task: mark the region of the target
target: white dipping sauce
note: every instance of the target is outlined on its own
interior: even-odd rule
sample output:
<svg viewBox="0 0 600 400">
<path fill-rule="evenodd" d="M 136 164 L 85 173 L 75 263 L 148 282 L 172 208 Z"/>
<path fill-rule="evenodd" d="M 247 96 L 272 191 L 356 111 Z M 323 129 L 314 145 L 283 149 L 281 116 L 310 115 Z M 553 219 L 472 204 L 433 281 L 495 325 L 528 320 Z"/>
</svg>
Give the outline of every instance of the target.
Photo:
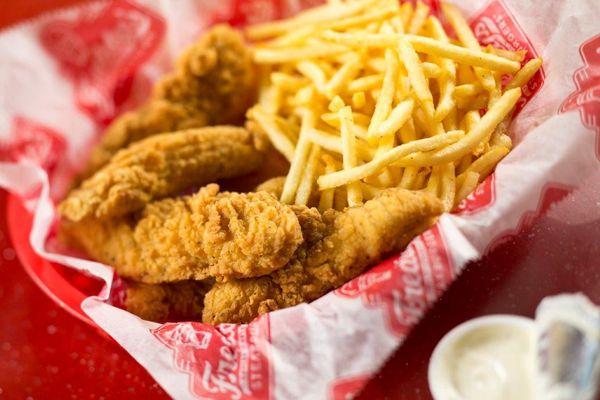
<svg viewBox="0 0 600 400">
<path fill-rule="evenodd" d="M 446 335 L 438 345 L 431 359 L 429 369 L 429 385 L 436 400 L 499 400 L 503 399 L 520 400 L 533 400 L 534 386 L 533 378 L 535 354 L 533 321 L 522 317 L 506 316 L 490 316 L 469 321 L 459 326 Z"/>
</svg>

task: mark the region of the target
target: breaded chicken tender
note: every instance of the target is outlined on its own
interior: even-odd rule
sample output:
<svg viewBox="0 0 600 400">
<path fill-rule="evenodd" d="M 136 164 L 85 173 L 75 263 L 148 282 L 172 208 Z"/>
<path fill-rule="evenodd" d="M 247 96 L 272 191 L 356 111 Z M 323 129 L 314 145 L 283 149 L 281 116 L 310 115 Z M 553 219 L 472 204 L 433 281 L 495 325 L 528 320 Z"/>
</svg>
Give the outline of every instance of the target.
<svg viewBox="0 0 600 400">
<path fill-rule="evenodd" d="M 213 28 L 201 37 L 199 41 L 185 50 L 176 63 L 175 71 L 157 83 L 151 100 L 139 109 L 125 114 L 116 119 L 107 129 L 100 142 L 92 152 L 87 168 L 82 175 L 87 178 L 109 161 L 116 152 L 134 142 L 155 134 L 190 128 L 224 124 L 239 123 L 253 98 L 255 90 L 254 78 L 254 68 L 250 51 L 246 46 L 240 33 L 223 24 Z"/>
<path fill-rule="evenodd" d="M 157 135 L 133 144 L 117 153 L 108 164 L 70 193 L 59 207 L 60 214 L 68 220 L 76 222 L 90 217 L 101 218 L 111 218 L 120 217 L 143 208 L 148 202 L 175 194 L 192 186 L 200 186 L 225 178 L 246 174 L 258 168 L 263 161 L 268 144 L 266 140 L 242 128 L 223 126 L 217 126 Z"/>
<path fill-rule="evenodd" d="M 343 212 L 328 210 L 322 216 L 317 210 L 299 206 L 293 208 L 301 224 L 304 241 L 290 262 L 284 267 L 266 276 L 250 279 L 235 279 L 216 283 L 206 295 L 203 313 L 203 321 L 209 323 L 247 323 L 259 314 L 313 300 L 357 276 L 367 268 L 381 260 L 385 256 L 406 246 L 419 230 L 424 230 L 443 210 L 443 206 L 438 199 L 425 193 L 389 188 L 359 207 L 347 209 Z"/>
<path fill-rule="evenodd" d="M 153 285 L 140 283 L 129 281 L 127 284 L 126 294 L 124 304 L 127 310 L 135 314 L 143 319 L 158 322 L 163 322 L 177 320 L 200 320 L 202 311 L 204 296 L 214 282 L 210 281 L 186 281 Z"/>
<path fill-rule="evenodd" d="M 157 283 L 187 280 L 203 280 L 211 277 L 224 278 L 238 278 L 265 275 L 286 265 L 303 240 L 299 219 L 290 207 L 282 204 L 267 192 L 243 193 L 219 192 L 218 185 L 212 184 L 200 189 L 196 195 L 166 199 L 148 204 L 139 216 L 125 219 L 102 220 L 91 218 L 76 222 L 63 221 L 62 232 L 71 242 L 75 242 L 94 259 L 113 266 L 120 276 L 147 283 Z"/>
</svg>

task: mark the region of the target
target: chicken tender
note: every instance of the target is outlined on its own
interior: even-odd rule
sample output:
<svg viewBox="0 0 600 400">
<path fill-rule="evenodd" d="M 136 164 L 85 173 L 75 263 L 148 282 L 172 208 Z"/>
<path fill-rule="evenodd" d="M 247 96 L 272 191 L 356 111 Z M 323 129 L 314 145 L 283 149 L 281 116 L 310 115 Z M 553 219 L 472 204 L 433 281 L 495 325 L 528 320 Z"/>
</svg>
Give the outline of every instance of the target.
<svg viewBox="0 0 600 400">
<path fill-rule="evenodd" d="M 124 304 L 127 310 L 135 314 L 143 319 L 158 322 L 163 322 L 177 320 L 200 320 L 202 311 L 204 296 L 214 282 L 210 281 L 186 281 L 164 284 L 151 285 L 129 281 L 127 285 L 125 300 Z"/>
<path fill-rule="evenodd" d="M 143 208 L 148 202 L 175 194 L 193 186 L 201 186 L 221 179 L 245 174 L 257 169 L 263 161 L 268 142 L 264 139 L 241 128 L 222 126 L 187 130 L 154 136 L 133 144 L 129 147 L 117 153 L 107 165 L 90 178 L 84 181 L 79 188 L 73 190 L 61 204 L 59 210 L 63 217 L 75 222 L 91 217 L 100 218 L 111 218 L 120 217 Z"/>
<path fill-rule="evenodd" d="M 92 152 L 90 160 L 83 176 L 90 176 L 109 161 L 116 152 L 134 142 L 155 134 L 197 127 L 241 122 L 243 115 L 253 99 L 255 90 L 254 77 L 254 68 L 250 51 L 246 46 L 240 33 L 223 24 L 213 28 L 201 37 L 199 41 L 188 48 L 179 58 L 174 72 L 164 78 L 156 85 L 152 99 L 138 110 L 127 113 L 118 118 L 110 125 L 97 146 Z"/>
<path fill-rule="evenodd" d="M 211 277 L 224 278 L 239 278 L 265 275 L 286 265 L 303 240 L 299 219 L 290 207 L 282 204 L 271 195 L 265 192 L 243 194 L 226 192 L 219 193 L 218 185 L 212 184 L 202 188 L 196 195 L 162 200 L 148 204 L 138 217 L 110 220 L 86 219 L 75 223 L 66 221 L 62 224 L 63 234 L 74 241 L 94 259 L 113 266 L 120 276 L 147 283 L 157 283 L 187 280 L 203 280 Z"/>
<path fill-rule="evenodd" d="M 267 276 L 251 279 L 235 279 L 216 283 L 206 295 L 203 313 L 203 321 L 209 323 L 246 323 L 262 313 L 316 299 L 331 290 L 340 286 L 389 254 L 406 246 L 419 229 L 424 230 L 443 209 L 442 203 L 434 197 L 422 192 L 414 192 L 401 189 L 388 189 L 363 205 L 340 212 L 328 210 L 322 216 L 316 210 L 298 206 L 293 208 L 300 222 L 305 241 L 288 264 Z"/>
</svg>

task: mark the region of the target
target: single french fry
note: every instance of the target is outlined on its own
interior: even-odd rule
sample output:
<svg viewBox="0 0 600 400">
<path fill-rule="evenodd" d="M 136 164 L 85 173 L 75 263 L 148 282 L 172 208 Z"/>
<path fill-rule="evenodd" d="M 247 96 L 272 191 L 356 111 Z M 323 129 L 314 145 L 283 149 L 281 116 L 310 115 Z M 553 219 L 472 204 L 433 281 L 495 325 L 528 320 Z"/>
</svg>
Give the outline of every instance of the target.
<svg viewBox="0 0 600 400">
<path fill-rule="evenodd" d="M 321 151 L 320 145 L 312 144 L 309 156 L 297 190 L 294 203 L 298 205 L 307 205 L 311 194 L 314 183 L 318 167 L 319 167 L 319 162 Z"/>
<path fill-rule="evenodd" d="M 347 51 L 347 47 L 322 43 L 312 45 L 294 48 L 276 49 L 258 48 L 254 50 L 253 57 L 255 62 L 259 64 L 277 64 L 304 60 L 321 57 L 331 56 L 343 53 Z"/>
<path fill-rule="evenodd" d="M 505 157 L 509 153 L 509 149 L 503 146 L 493 146 L 488 152 L 484 154 L 473 162 L 461 175 L 463 175 L 468 172 L 477 172 L 479 175 L 481 180 L 485 179 L 493 170 L 500 160 Z M 462 180 L 465 178 L 458 177 Z"/>
<path fill-rule="evenodd" d="M 404 26 L 401 15 L 397 14 L 399 15 L 396 15 L 390 19 L 390 22 L 393 28 L 396 33 L 405 33 Z"/>
<path fill-rule="evenodd" d="M 276 114 L 282 106 L 282 93 L 281 89 L 276 86 L 270 86 L 260 91 L 259 98 L 258 102 L 265 111 L 271 114 Z"/>
<path fill-rule="evenodd" d="M 335 193 L 335 188 L 332 188 L 321 191 L 321 195 L 319 201 L 318 209 L 322 213 L 327 210 L 333 208 L 334 197 Z M 325 173 L 331 173 L 337 171 L 336 166 L 334 161 L 332 157 L 327 154 L 322 154 L 321 158 L 325 165 Z"/>
<path fill-rule="evenodd" d="M 311 81 L 314 85 L 318 91 L 324 93 L 325 89 L 326 76 L 324 71 L 319 65 L 314 62 L 310 61 L 302 61 L 297 64 L 296 69 Z"/>
<path fill-rule="evenodd" d="M 380 21 L 385 20 L 397 14 L 399 11 L 399 7 L 393 7 L 391 8 L 386 8 L 382 10 L 377 10 L 373 12 L 342 19 L 319 25 L 319 29 L 347 30 L 346 29 L 358 26 L 363 26 L 375 21 Z"/>
<path fill-rule="evenodd" d="M 303 44 L 317 29 L 313 26 L 305 26 L 305 27 L 290 31 L 282 35 L 268 41 L 260 43 L 257 47 L 281 48 L 293 46 L 297 46 Z"/>
<path fill-rule="evenodd" d="M 254 40 L 266 39 L 270 37 L 277 36 L 297 28 L 302 28 L 309 24 L 317 24 L 329 21 L 336 21 L 346 17 L 350 17 L 359 13 L 368 7 L 373 1 L 372 0 L 362 1 L 358 0 L 351 3 L 333 4 L 328 4 L 310 9 L 299 14 L 293 18 L 250 26 L 246 29 L 246 33 L 249 39 Z"/>
<path fill-rule="evenodd" d="M 364 114 L 355 112 L 354 111 L 353 116 L 354 125 L 353 123 L 353 131 L 354 135 L 363 139 L 367 139 L 368 135 L 366 126 L 370 122 L 370 118 Z M 328 125 L 334 128 L 340 129 L 340 122 L 339 117 L 337 113 L 325 113 L 321 115 L 321 119 Z"/>
<path fill-rule="evenodd" d="M 447 3 L 443 3 L 442 9 L 445 16 L 456 33 L 459 39 L 466 48 L 477 51 L 481 50 L 479 43 L 467 22 L 457 8 L 452 5 Z M 476 67 L 474 71 L 479 81 L 485 90 L 492 92 L 495 88 L 495 82 L 492 73 L 488 70 Z"/>
<path fill-rule="evenodd" d="M 304 79 L 279 72 L 272 72 L 271 75 L 271 82 L 277 87 L 281 90 L 296 91 L 307 85 L 308 80 Z"/>
<path fill-rule="evenodd" d="M 310 85 L 298 90 L 295 96 L 291 99 L 294 106 L 301 109 L 306 107 L 312 104 L 315 96 L 315 90 L 314 86 Z"/>
<path fill-rule="evenodd" d="M 438 83 L 440 93 L 440 97 L 434 115 L 434 120 L 437 122 L 443 121 L 456 106 L 453 96 L 456 78 L 456 66 L 453 61 L 446 58 L 434 57 L 436 61 L 441 67 L 442 71 Z M 437 18 L 430 16 L 427 21 L 429 29 L 433 38 L 443 43 L 449 43 L 449 39 L 440 22 Z"/>
<path fill-rule="evenodd" d="M 471 171 L 466 173 L 462 182 L 458 188 L 455 196 L 454 205 L 455 208 L 470 194 L 475 190 L 479 181 L 479 174 Z"/>
<path fill-rule="evenodd" d="M 390 112 L 395 90 L 396 80 L 398 72 L 398 58 L 394 50 L 390 49 L 386 49 L 385 53 L 386 69 L 382 85 L 382 93 L 378 96 L 374 112 L 372 116 L 368 129 L 368 134 L 371 138 L 375 137 L 375 133 L 378 129 L 380 124 L 387 118 Z"/>
<path fill-rule="evenodd" d="M 402 37 L 398 42 L 399 55 L 407 71 L 410 82 L 428 121 L 433 121 L 434 108 L 433 103 L 433 98 L 427 81 L 424 75 L 418 55 L 410 44 L 405 40 Z"/>
<path fill-rule="evenodd" d="M 542 58 L 535 58 L 526 63 L 514 76 L 507 86 L 506 90 L 524 86 L 536 73 L 542 65 Z"/>
<path fill-rule="evenodd" d="M 425 77 L 429 79 L 435 78 L 439 78 L 442 74 L 442 70 L 437 64 L 429 62 L 424 62 L 421 64 Z"/>
<path fill-rule="evenodd" d="M 416 35 L 404 34 L 387 34 L 381 33 L 363 34 L 341 33 L 330 31 L 323 31 L 322 38 L 329 41 L 355 47 L 373 47 L 377 48 L 393 46 L 402 37 L 413 46 L 414 50 L 427 54 L 451 59 L 458 63 L 466 64 L 496 71 L 514 73 L 520 69 L 520 63 L 502 57 L 480 51 L 476 51 L 430 38 Z"/>
<path fill-rule="evenodd" d="M 455 98 L 466 98 L 474 96 L 479 93 L 480 93 L 482 88 L 479 85 L 470 83 L 472 84 L 465 84 L 459 85 L 454 88 L 454 93 L 453 93 Z"/>
<path fill-rule="evenodd" d="M 426 187 L 424 191 L 438 198 L 438 195 L 443 167 L 441 166 L 433 166 L 431 173 L 428 178 Z"/>
<path fill-rule="evenodd" d="M 417 176 L 419 169 L 418 167 L 408 167 L 404 169 L 404 171 L 403 175 L 399 184 L 399 187 L 406 189 L 411 189 Z"/>
<path fill-rule="evenodd" d="M 338 112 L 341 126 L 340 129 L 342 144 L 343 167 L 345 171 L 357 166 L 356 144 L 356 140 L 352 131 L 353 120 L 352 119 L 352 111 L 350 107 L 344 107 Z M 362 192 L 358 182 L 352 182 L 347 185 L 348 203 L 349 206 L 356 206 L 362 204 Z"/>
<path fill-rule="evenodd" d="M 394 135 L 411 117 L 413 111 L 414 103 L 413 99 L 407 99 L 396 106 L 390 113 L 388 118 L 381 123 L 374 133 L 375 136 L 380 137 Z"/>
<path fill-rule="evenodd" d="M 476 110 L 471 110 L 466 113 L 464 117 L 465 125 L 468 132 L 475 127 L 479 122 L 481 118 L 479 112 Z M 483 139 L 477 146 L 473 151 L 473 155 L 478 156 L 482 154 L 486 151 L 487 146 L 490 139 L 491 133 Z"/>
<path fill-rule="evenodd" d="M 312 129 L 307 131 L 307 135 L 312 143 L 318 144 L 318 145 L 327 150 L 340 154 L 342 154 L 342 145 L 341 138 L 317 129 Z M 358 158 L 364 161 L 369 161 L 373 159 L 375 155 L 375 150 L 363 142 L 365 145 L 356 146 L 357 154 Z"/>
<path fill-rule="evenodd" d="M 370 75 L 359 78 L 349 83 L 346 89 L 346 91 L 351 93 L 360 91 L 364 92 L 381 86 L 383 81 L 383 75 L 379 74 L 375 75 Z"/>
<path fill-rule="evenodd" d="M 518 87 L 505 92 L 502 96 L 486 114 L 481 119 L 477 125 L 463 137 L 459 140 L 441 149 L 429 153 L 419 152 L 415 152 L 396 162 L 400 166 L 431 166 L 456 161 L 466 154 L 470 152 L 488 135 L 495 130 L 498 125 L 512 110 L 521 95 L 521 91 Z"/>
<path fill-rule="evenodd" d="M 405 2 L 401 5 L 400 10 L 401 19 L 403 20 L 404 30 L 405 32 L 409 27 L 411 19 L 412 21 L 413 10 L 414 12 L 413 7 L 411 3 L 409 2 Z"/>
<path fill-rule="evenodd" d="M 340 109 L 344 107 L 345 105 L 344 101 L 338 96 L 335 96 L 330 102 L 328 106 L 329 111 L 333 113 L 337 113 Z"/>
<path fill-rule="evenodd" d="M 451 211 L 454 206 L 454 204 L 456 193 L 456 185 L 455 168 L 454 163 L 449 163 L 441 166 L 442 170 L 440 180 L 440 193 L 439 197 L 443 204 L 446 212 Z"/>
<path fill-rule="evenodd" d="M 357 56 L 343 64 L 338 71 L 334 73 L 330 80 L 325 84 L 324 89 L 324 93 L 330 98 L 338 94 L 345 85 L 350 81 L 355 78 L 360 71 L 362 67 L 360 58 L 357 54 Z"/>
<path fill-rule="evenodd" d="M 467 132 L 474 128 L 480 121 L 481 117 L 478 111 L 476 110 L 472 110 L 465 113 L 465 114 L 463 118 L 465 124 L 465 128 Z"/>
<path fill-rule="evenodd" d="M 465 133 L 461 131 L 452 131 L 441 135 L 437 135 L 429 138 L 417 140 L 397 146 L 369 162 L 359 166 L 346 170 L 337 172 L 319 177 L 318 182 L 320 189 L 339 186 L 360 180 L 377 173 L 387 166 L 401 159 L 407 155 L 413 153 L 433 150 L 442 147 L 447 146 L 459 140 Z"/>
<path fill-rule="evenodd" d="M 414 34 L 418 34 L 421 30 L 426 20 L 429 13 L 429 7 L 422 2 L 417 0 L 417 4 L 413 15 L 407 30 L 407 33 Z"/>
<path fill-rule="evenodd" d="M 527 53 L 527 50 L 512 51 L 504 49 L 496 48 L 491 45 L 487 45 L 487 51 L 497 55 L 508 59 L 514 61 L 521 63 L 524 59 Z"/>
<path fill-rule="evenodd" d="M 285 204 L 290 204 L 294 201 L 297 188 L 299 184 L 302 173 L 306 164 L 306 160 L 310 147 L 310 143 L 307 133 L 307 131 L 315 127 L 316 117 L 313 111 L 309 109 L 305 109 L 302 116 L 301 130 L 296 148 L 290 163 L 290 167 L 282 192 L 280 200 Z"/>
</svg>

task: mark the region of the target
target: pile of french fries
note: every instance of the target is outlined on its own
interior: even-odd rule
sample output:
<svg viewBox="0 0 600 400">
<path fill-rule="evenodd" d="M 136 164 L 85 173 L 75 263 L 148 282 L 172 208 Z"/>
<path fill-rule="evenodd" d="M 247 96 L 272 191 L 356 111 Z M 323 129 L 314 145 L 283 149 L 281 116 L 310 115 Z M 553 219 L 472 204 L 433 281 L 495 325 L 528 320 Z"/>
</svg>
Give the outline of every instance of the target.
<svg viewBox="0 0 600 400">
<path fill-rule="evenodd" d="M 440 198 L 449 212 L 476 188 L 513 146 L 507 130 L 513 109 L 521 95 L 521 89 L 541 67 L 541 59 L 533 59 L 521 66 L 526 53 L 480 46 L 468 24 L 456 7 L 450 4 L 442 4 L 443 17 L 451 27 L 456 38 L 451 38 L 438 18 L 430 13 L 429 7 L 421 2 L 400 4 L 395 0 L 338 0 L 306 11 L 290 19 L 253 26 L 247 29 L 247 36 L 254 41 L 254 59 L 261 69 L 261 85 L 258 103 L 248 111 L 248 118 L 268 135 L 275 148 L 289 160 L 290 168 L 280 197 L 283 203 L 317 205 L 321 211 L 359 205 L 385 188 L 394 187 L 426 191 Z"/>
</svg>

